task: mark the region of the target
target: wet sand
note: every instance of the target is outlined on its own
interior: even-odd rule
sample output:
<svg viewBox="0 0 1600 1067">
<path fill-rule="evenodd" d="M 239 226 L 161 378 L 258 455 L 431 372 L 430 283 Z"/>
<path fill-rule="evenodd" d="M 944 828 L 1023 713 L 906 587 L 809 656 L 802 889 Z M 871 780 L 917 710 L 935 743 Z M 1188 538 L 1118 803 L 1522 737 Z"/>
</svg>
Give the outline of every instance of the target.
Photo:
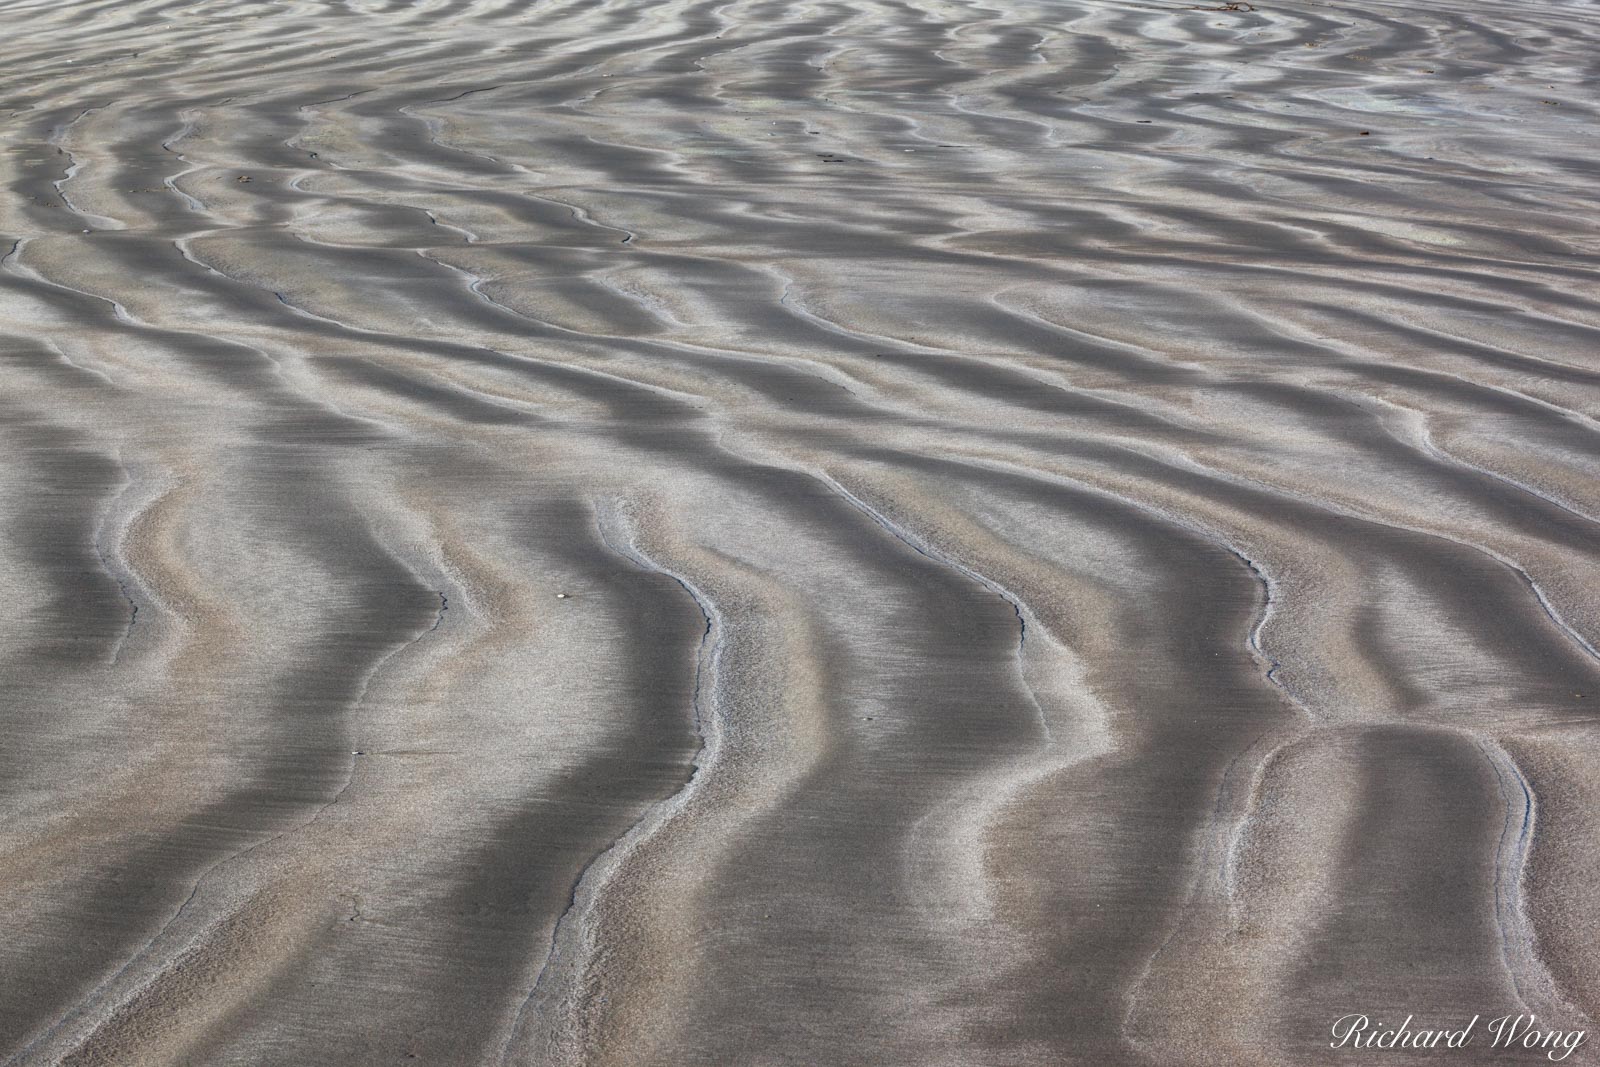
<svg viewBox="0 0 1600 1067">
<path fill-rule="evenodd" d="M 1590 4 L 1260 0 L 1259 10 L 1095 0 L 588 2 L 0 2 L 0 597 L 0 1056 L 6 1064 L 373 1064 L 960 1067 L 1508 1062 L 1488 1041 L 1433 1054 L 1328 1049 L 1338 1016 L 1443 1027 L 1523 1011 L 1570 1032 L 1600 1019 L 1600 525 L 1600 148 L 1594 123 L 1600 16 Z"/>
</svg>

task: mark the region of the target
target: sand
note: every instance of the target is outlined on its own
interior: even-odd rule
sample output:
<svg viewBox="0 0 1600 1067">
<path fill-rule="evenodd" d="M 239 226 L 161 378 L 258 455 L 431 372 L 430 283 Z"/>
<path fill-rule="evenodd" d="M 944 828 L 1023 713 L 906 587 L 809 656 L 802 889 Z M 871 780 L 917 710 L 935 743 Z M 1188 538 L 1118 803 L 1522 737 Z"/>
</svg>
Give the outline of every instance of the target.
<svg viewBox="0 0 1600 1067">
<path fill-rule="evenodd" d="M 0 680 L 0 1056 L 6 1064 L 975 1067 L 1507 1062 L 1483 1027 L 1508 1012 L 1569 1032 L 1600 1019 L 1600 599 L 1600 142 L 1594 137 L 1600 14 L 1588 3 L 1012 0 L 827 3 L 430 0 L 0 0 Z M 1423 1053 L 1329 1048 L 1333 1024 L 1350 1012 L 1419 1029 L 1482 1024 L 1467 1047 Z"/>
</svg>

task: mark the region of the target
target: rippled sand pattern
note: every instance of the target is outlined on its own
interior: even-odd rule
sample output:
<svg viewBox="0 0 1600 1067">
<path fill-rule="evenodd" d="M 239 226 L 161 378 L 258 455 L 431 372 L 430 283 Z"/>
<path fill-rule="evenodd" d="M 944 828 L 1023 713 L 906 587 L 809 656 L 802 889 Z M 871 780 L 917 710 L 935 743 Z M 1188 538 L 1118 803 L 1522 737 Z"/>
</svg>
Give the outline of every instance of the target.
<svg viewBox="0 0 1600 1067">
<path fill-rule="evenodd" d="M 0 0 L 0 442 L 0 700 L 0 1054 L 7 1063 L 907 1067 L 1306 1065 L 1401 1056 L 1328 1050 L 1329 1025 L 1348 1011 L 1438 1025 L 1520 1011 L 1572 1030 L 1600 1019 L 1600 425 L 1600 147 L 1595 118 L 1600 12 L 1594 4 L 1259 0 L 1259 10 L 1101 0 L 581 1 Z M 1438 1061 L 1494 1060 L 1485 1038 Z"/>
</svg>

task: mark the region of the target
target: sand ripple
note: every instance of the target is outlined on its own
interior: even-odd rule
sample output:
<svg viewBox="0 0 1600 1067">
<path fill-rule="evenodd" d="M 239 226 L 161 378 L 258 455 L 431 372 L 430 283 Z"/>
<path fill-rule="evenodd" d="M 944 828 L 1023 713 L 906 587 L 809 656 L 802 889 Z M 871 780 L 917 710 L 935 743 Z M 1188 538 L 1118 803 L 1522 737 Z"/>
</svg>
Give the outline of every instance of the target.
<svg viewBox="0 0 1600 1067">
<path fill-rule="evenodd" d="M 372 0 L 2 0 L 0 244 L 0 662 L 5 677 L 0 822 L 0 1055 L 21 1064 L 913 1065 L 917 1067 L 1326 1063 L 1328 1025 L 1352 1010 L 1445 1024 L 1521 1010 L 1574 1030 L 1600 1017 L 1600 732 L 1600 320 L 1595 121 L 1600 18 L 1589 3 L 1171 3 Z M 1451 1060 L 1487 1062 L 1486 1040 Z"/>
</svg>

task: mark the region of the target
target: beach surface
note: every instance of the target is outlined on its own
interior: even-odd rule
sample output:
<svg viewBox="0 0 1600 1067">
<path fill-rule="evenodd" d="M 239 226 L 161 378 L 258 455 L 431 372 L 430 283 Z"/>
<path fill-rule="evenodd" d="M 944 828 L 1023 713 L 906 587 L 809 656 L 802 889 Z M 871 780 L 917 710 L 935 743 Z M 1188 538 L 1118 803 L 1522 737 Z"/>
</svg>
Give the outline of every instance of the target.
<svg viewBox="0 0 1600 1067">
<path fill-rule="evenodd" d="M 1600 11 L 1592 3 L 771 0 L 0 0 L 0 1064 L 475 1066 L 492 1067 L 1291 1067 L 1310 1064 L 1547 1062 L 1545 1050 L 1492 1048 L 1487 1022 L 1510 1013 L 1569 1034 L 1600 1021 L 1600 126 Z M 1456 1050 L 1331 1049 L 1333 1026 L 1356 1012 L 1388 1027 L 1479 1029 Z M 1593 1035 L 1563 1062 L 1597 1063 Z"/>
</svg>

